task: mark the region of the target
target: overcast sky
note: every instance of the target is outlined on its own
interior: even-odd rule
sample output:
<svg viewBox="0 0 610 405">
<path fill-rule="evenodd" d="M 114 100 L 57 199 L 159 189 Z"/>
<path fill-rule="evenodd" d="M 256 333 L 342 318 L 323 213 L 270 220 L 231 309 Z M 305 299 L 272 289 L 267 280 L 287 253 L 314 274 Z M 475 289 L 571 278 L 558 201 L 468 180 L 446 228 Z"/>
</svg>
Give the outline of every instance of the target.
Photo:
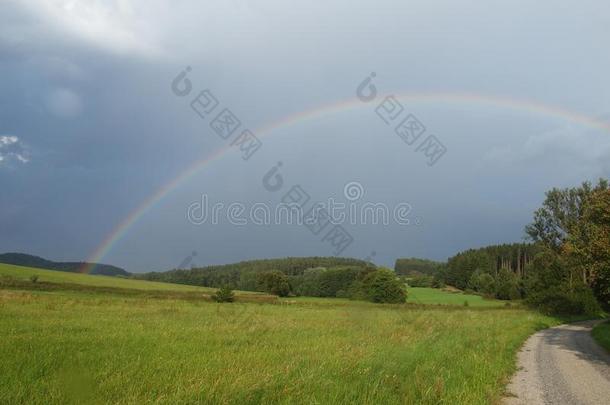
<svg viewBox="0 0 610 405">
<path fill-rule="evenodd" d="M 442 260 L 466 248 L 523 240 L 523 228 L 551 186 L 572 186 L 610 173 L 610 3 L 603 1 L 312 1 L 79 0 L 3 0 L 0 9 L 0 250 L 32 253 L 56 260 L 84 260 L 92 256 L 127 218 L 193 164 L 224 149 L 247 127 L 263 144 L 247 161 L 235 146 L 195 172 L 141 213 L 100 259 L 133 271 L 165 270 L 177 266 L 196 251 L 190 264 L 203 265 L 266 257 L 332 255 L 335 249 L 323 236 L 298 225 L 193 224 L 187 217 L 187 209 L 204 194 L 213 203 L 277 204 L 293 185 L 300 185 L 314 200 L 351 202 L 344 193 L 345 184 L 356 182 L 360 194 L 355 203 L 383 203 L 392 209 L 403 202 L 411 207 L 409 225 L 343 224 L 353 241 L 339 255 L 364 258 L 375 252 L 373 261 L 390 266 L 397 257 L 416 256 Z M 412 146 L 394 133 L 395 121 L 386 124 L 375 112 L 385 95 L 409 95 L 399 99 L 405 114 L 413 114 L 427 130 Z M 224 140 L 211 129 L 210 121 L 226 107 L 242 122 L 236 133 Z M 220 102 L 218 108 L 202 119 L 190 107 L 191 101 L 205 88 Z M 418 145 L 433 134 L 447 150 L 433 166 Z M 263 176 L 279 161 L 284 187 L 276 193 L 263 186 Z M 189 65 L 192 91 L 184 97 L 173 94 L 171 83 Z M 377 97 L 367 103 L 356 98 L 357 88 L 373 71 Z M 352 98 L 347 107 L 323 108 Z M 261 131 L 281 121 L 291 124 Z"/>
</svg>

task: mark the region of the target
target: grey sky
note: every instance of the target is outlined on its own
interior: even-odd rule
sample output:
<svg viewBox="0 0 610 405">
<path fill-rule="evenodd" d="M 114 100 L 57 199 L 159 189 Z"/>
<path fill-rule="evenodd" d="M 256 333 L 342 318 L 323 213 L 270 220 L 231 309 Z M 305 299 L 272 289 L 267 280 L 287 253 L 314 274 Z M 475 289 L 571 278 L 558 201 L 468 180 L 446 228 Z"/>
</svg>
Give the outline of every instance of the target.
<svg viewBox="0 0 610 405">
<path fill-rule="evenodd" d="M 411 204 L 418 226 L 345 226 L 355 240 L 342 254 L 363 258 L 376 251 L 375 262 L 390 265 L 396 257 L 415 256 L 443 259 L 469 247 L 522 240 L 524 227 L 548 188 L 609 176 L 610 133 L 598 127 L 610 124 L 610 53 L 606 52 L 610 33 L 610 4 L 602 1 L 561 2 L 553 1 L 342 1 L 318 2 L 252 1 L 59 1 L 8 0 L 0 3 L 0 251 L 23 251 L 58 260 L 80 260 L 89 257 L 128 215 L 193 163 L 228 145 L 188 107 L 191 97 L 178 98 L 169 90 L 172 79 L 188 65 L 195 92 L 207 88 L 252 131 L 295 114 L 354 97 L 357 85 L 373 71 L 380 94 L 427 93 L 429 97 L 404 99 L 404 106 L 447 146 L 447 153 L 432 167 L 375 115 L 376 102 L 306 119 L 261 136 L 263 147 L 246 163 L 234 149 L 207 165 L 143 213 L 102 259 L 132 271 L 163 270 L 177 265 L 194 250 L 199 265 L 265 257 L 333 254 L 330 247 L 301 226 L 271 226 L 193 225 L 186 220 L 187 207 L 206 193 L 213 201 L 275 204 L 283 193 L 271 193 L 262 187 L 261 177 L 280 160 L 287 185 L 300 184 L 315 200 L 343 199 L 343 185 L 356 180 L 365 188 L 364 201 Z M 463 92 L 480 96 L 460 99 Z"/>
</svg>

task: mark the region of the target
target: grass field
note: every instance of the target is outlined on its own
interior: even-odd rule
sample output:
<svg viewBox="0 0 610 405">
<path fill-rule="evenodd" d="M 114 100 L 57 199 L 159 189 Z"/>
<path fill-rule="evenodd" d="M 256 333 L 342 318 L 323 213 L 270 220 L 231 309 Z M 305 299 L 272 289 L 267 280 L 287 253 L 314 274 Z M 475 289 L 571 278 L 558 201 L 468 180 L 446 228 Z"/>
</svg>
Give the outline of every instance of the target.
<svg viewBox="0 0 610 405">
<path fill-rule="evenodd" d="M 503 301 L 494 299 L 487 299 L 477 295 L 466 294 L 459 292 L 452 292 L 439 289 L 415 287 L 409 287 L 408 292 L 407 303 L 417 305 L 452 306 L 465 306 L 465 302 L 468 302 L 468 307 L 479 308 L 493 308 L 506 307 L 507 301 Z M 291 297 L 280 299 L 286 303 L 293 303 L 317 305 L 331 305 L 335 306 L 346 305 L 358 305 L 360 303 L 346 299 L 330 298 L 306 297 Z"/>
<path fill-rule="evenodd" d="M 501 307 L 506 305 L 506 301 L 502 301 L 493 299 L 487 299 L 477 295 L 473 295 L 456 292 L 450 292 L 432 288 L 408 288 L 408 295 L 407 302 L 409 303 L 431 305 L 431 304 L 440 305 L 465 305 L 465 303 L 472 307 Z"/>
<path fill-rule="evenodd" d="M 610 321 L 607 321 L 598 325 L 592 330 L 592 334 L 598 343 L 602 346 L 610 353 Z"/>
<path fill-rule="evenodd" d="M 481 404 L 497 401 L 507 378 L 514 369 L 514 354 L 526 337 L 536 330 L 554 324 L 556 320 L 521 309 L 507 308 L 448 306 L 382 305 L 331 299 L 287 299 L 274 304 L 241 303 L 225 304 L 179 299 L 159 299 L 69 291 L 33 291 L 0 289 L 0 403 L 55 404 L 91 402 L 104 403 L 209 403 L 213 404 L 300 403 L 338 404 L 343 403 L 387 404 L 402 403 L 456 403 Z M 121 284 L 132 280 L 112 280 Z M 57 274 L 61 277 L 79 275 Z"/>
</svg>

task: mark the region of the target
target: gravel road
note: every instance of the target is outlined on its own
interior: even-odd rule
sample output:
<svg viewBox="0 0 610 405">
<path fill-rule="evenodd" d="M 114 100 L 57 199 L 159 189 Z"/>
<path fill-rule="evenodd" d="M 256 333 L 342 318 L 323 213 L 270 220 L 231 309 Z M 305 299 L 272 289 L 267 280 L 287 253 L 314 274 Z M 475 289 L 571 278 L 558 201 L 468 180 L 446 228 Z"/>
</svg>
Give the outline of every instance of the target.
<svg viewBox="0 0 610 405">
<path fill-rule="evenodd" d="M 588 321 L 559 326 L 540 331 L 529 338 L 517 356 L 519 370 L 513 377 L 508 387 L 508 391 L 511 396 L 504 399 L 503 403 L 509 405 L 570 404 L 610 404 L 610 355 L 594 341 L 590 333 L 592 327 L 600 321 Z"/>
</svg>

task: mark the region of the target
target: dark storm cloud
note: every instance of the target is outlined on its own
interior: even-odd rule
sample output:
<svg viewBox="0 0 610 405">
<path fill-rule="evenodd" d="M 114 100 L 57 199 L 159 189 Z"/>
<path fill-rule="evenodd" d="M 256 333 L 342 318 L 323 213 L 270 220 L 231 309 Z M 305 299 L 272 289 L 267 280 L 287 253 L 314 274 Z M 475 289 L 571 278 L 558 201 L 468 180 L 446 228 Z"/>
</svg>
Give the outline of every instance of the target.
<svg viewBox="0 0 610 405">
<path fill-rule="evenodd" d="M 25 1 L 4 1 L 0 7 L 0 136 L 16 136 L 19 141 L 11 143 L 13 161 L 27 148 L 27 163 L 1 169 L 0 246 L 5 250 L 27 251 L 58 259 L 84 259 L 133 210 L 196 161 L 227 145 L 190 109 L 189 100 L 178 98 L 169 90 L 172 79 L 188 65 L 195 92 L 208 88 L 252 131 L 299 112 L 354 97 L 357 85 L 374 70 L 379 93 L 473 93 L 558 107 L 601 122 L 610 108 L 610 55 L 604 51 L 609 33 L 608 6 L 600 2 L 582 2 L 576 10 L 557 8 L 553 2 L 486 2 L 334 2 L 319 4 L 272 1 Z M 172 268 L 196 249 L 198 264 L 225 262 L 253 257 L 331 254 L 330 250 L 307 232 L 289 227 L 195 227 L 184 219 L 187 206 L 206 192 L 221 201 L 272 202 L 279 198 L 261 187 L 261 178 L 278 160 L 289 184 L 300 184 L 318 199 L 341 197 L 345 183 L 359 181 L 372 201 L 407 201 L 423 223 L 417 227 L 350 226 L 355 242 L 344 254 L 362 258 L 376 250 L 375 260 L 389 265 L 397 256 L 423 256 L 442 259 L 462 248 L 521 239 L 523 226 L 548 187 L 569 185 L 608 174 L 609 133 L 558 114 L 545 113 L 514 102 L 512 106 L 439 97 L 406 101 L 404 106 L 447 146 L 447 154 L 432 168 L 376 117 L 373 105 L 360 105 L 352 110 L 324 114 L 262 136 L 264 148 L 247 163 L 236 152 L 208 165 L 146 212 L 111 250 L 105 260 L 136 270 Z"/>
</svg>

